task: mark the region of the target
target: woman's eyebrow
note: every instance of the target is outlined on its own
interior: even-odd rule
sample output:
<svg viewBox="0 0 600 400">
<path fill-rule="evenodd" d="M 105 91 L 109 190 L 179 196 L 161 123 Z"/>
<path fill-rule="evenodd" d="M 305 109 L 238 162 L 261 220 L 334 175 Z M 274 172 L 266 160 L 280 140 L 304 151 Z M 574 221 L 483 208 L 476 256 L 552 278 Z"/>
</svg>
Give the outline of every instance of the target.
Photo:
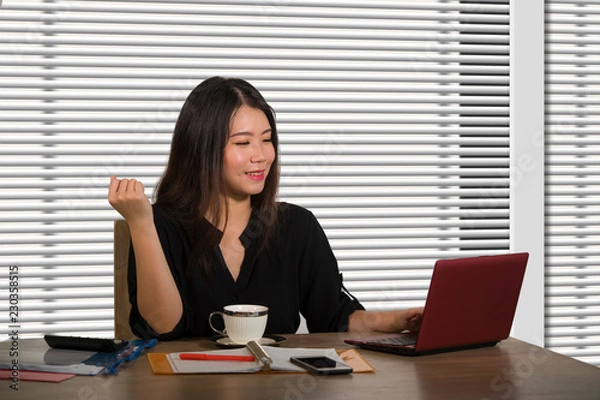
<svg viewBox="0 0 600 400">
<path fill-rule="evenodd" d="M 252 134 L 252 132 L 246 131 L 241 131 L 233 133 L 228 137 L 245 136 L 251 136 Z M 260 134 L 263 135 L 268 134 L 272 132 L 272 130 L 273 129 L 269 128 L 265 130 Z"/>
</svg>

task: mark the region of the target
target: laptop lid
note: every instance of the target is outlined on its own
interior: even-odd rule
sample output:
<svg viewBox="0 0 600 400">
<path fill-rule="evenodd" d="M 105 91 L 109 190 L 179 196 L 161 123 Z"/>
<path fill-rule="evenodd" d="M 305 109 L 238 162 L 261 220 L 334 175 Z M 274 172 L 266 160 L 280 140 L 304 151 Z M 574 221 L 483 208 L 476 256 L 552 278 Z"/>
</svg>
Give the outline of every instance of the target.
<svg viewBox="0 0 600 400">
<path fill-rule="evenodd" d="M 529 254 L 519 253 L 452 259 L 438 260 L 435 265 L 424 309 L 421 327 L 415 342 L 415 334 L 401 334 L 383 335 L 366 338 L 346 339 L 347 343 L 374 350 L 410 355 L 424 354 L 493 345 L 509 336 L 516 309 Z"/>
<path fill-rule="evenodd" d="M 508 337 L 512 326 L 529 254 L 520 253 L 440 260 L 436 262 L 433 273 L 415 350 L 421 352 L 430 350 L 486 344 L 494 344 Z"/>
</svg>

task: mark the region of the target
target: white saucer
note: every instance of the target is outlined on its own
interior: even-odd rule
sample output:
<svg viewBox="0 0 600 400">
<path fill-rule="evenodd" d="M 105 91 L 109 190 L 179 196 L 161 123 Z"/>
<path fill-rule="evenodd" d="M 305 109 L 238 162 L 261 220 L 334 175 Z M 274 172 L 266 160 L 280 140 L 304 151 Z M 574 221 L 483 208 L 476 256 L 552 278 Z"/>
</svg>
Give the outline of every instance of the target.
<svg viewBox="0 0 600 400">
<path fill-rule="evenodd" d="M 216 340 L 216 343 L 222 346 L 231 347 L 245 347 L 245 343 L 240 343 L 232 342 L 230 338 L 228 337 L 223 337 Z M 276 340 L 267 337 L 263 337 L 257 342 L 261 345 L 271 345 L 277 342 L 276 341 Z"/>
</svg>

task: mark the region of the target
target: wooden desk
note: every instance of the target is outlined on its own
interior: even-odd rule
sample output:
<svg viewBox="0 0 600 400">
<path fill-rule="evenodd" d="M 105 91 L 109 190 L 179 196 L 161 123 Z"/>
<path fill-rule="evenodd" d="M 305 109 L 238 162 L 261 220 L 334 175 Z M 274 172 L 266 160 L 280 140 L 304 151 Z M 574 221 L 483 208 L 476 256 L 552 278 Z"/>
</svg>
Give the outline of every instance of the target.
<svg viewBox="0 0 600 400">
<path fill-rule="evenodd" d="M 375 368 L 376 372 L 342 376 L 320 377 L 307 374 L 281 374 L 173 375 L 153 375 L 146 355 L 121 369 L 118 376 L 76 377 L 57 384 L 20 381 L 19 393 L 8 389 L 9 381 L 0 381 L 0 399 L 63 399 L 102 400 L 139 399 L 143 400 L 162 399 L 222 399 L 226 400 L 249 399 L 371 399 L 375 400 L 396 399 L 452 399 L 469 400 L 523 399 L 558 400 L 600 399 L 600 368 L 595 367 L 514 339 L 508 339 L 494 347 L 418 357 L 410 357 L 360 350 L 365 359 Z M 287 335 L 283 347 L 350 347 L 342 342 L 348 334 Z M 152 352 L 195 351 L 216 347 L 208 339 L 159 343 Z"/>
</svg>

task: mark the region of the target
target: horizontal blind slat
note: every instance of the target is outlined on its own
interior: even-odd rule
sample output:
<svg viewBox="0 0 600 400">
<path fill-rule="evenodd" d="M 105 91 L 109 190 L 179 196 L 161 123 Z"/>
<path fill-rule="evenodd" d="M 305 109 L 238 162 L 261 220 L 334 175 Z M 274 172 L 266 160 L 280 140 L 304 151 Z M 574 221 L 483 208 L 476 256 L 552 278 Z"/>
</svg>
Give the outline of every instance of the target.
<svg viewBox="0 0 600 400">
<path fill-rule="evenodd" d="M 323 80 L 347 82 L 357 80 L 360 72 L 370 72 L 365 70 L 351 71 L 325 71 L 315 66 L 314 70 L 307 69 L 295 71 L 294 66 L 290 65 L 290 70 L 282 68 L 275 70 L 266 71 L 256 64 L 256 69 L 249 69 L 241 65 L 236 68 L 202 68 L 198 65 L 190 68 L 165 71 L 158 69 L 139 69 L 131 68 L 127 69 L 77 68 L 46 69 L 9 67 L 0 69 L 0 77 L 26 78 L 37 77 L 59 79 L 71 78 L 76 79 L 86 78 L 91 79 L 146 79 L 151 80 L 172 79 L 181 80 L 190 79 L 201 80 L 209 76 L 222 75 L 232 76 L 236 74 L 244 77 L 249 80 L 263 80 L 267 79 L 278 80 L 293 78 L 300 81 L 305 80 Z M 374 70 L 372 74 L 365 73 L 360 76 L 361 81 L 376 82 L 384 82 L 389 81 L 414 83 L 415 82 L 465 84 L 478 84 L 486 86 L 497 85 L 508 85 L 508 75 L 476 76 L 464 75 L 450 76 L 444 75 L 408 74 Z M 589 78 L 561 79 L 557 78 L 557 82 L 568 83 L 599 83 L 597 79 Z"/>
<path fill-rule="evenodd" d="M 491 73 L 508 73 L 506 65 L 507 61 L 508 46 L 496 46 L 490 51 L 488 43 L 484 45 L 471 45 L 449 44 L 441 46 L 438 50 L 447 54 L 423 53 L 423 46 L 413 44 L 397 45 L 389 51 L 376 52 L 372 49 L 364 49 L 370 51 L 342 51 L 336 46 L 326 47 L 322 45 L 323 50 L 299 48 L 290 50 L 273 46 L 273 49 L 247 49 L 232 46 L 228 48 L 223 46 L 200 48 L 195 46 L 185 50 L 183 46 L 153 49 L 138 45 L 135 49 L 124 48 L 86 47 L 64 46 L 41 48 L 33 46 L 19 48 L 20 58 L 4 60 L 3 65 L 43 66 L 54 67 L 80 66 L 132 67 L 141 68 L 159 68 L 167 66 L 171 68 L 183 68 L 197 65 L 200 59 L 205 67 L 218 62 L 224 67 L 235 65 L 238 59 L 255 60 L 269 59 L 273 66 L 291 68 L 283 61 L 293 60 L 306 68 L 312 67 L 307 61 L 315 60 L 319 62 L 340 60 L 353 62 L 353 67 L 388 69 L 394 66 L 400 70 L 410 71 L 410 65 L 405 66 L 396 62 L 402 61 L 414 63 L 421 62 L 419 70 L 465 72 L 478 73 L 480 67 Z M 6 49 L 0 49 L 0 55 L 9 55 L 13 53 Z M 0 36 L 0 43 L 9 44 L 9 40 Z M 471 64 L 480 64 L 476 67 L 462 66 L 458 63 Z M 437 66 L 433 63 L 456 63 L 453 65 Z M 449 53 L 467 52 L 471 55 L 450 54 Z M 395 63 L 388 67 L 384 62 Z M 343 68 L 341 64 L 334 67 Z"/>
<path fill-rule="evenodd" d="M 394 10 L 463 11 L 467 12 L 508 13 L 508 6 L 500 4 L 486 4 L 482 2 L 476 5 L 472 4 L 449 3 L 445 4 L 408 1 L 400 3 L 392 0 L 383 1 L 377 0 L 366 3 L 359 0 L 325 0 L 321 1 L 309 0 L 286 0 L 286 5 L 296 7 L 303 7 L 308 10 L 313 9 L 318 10 L 325 7 L 334 8 L 334 12 L 341 8 L 350 7 L 354 9 L 382 9 L 386 12 Z M 157 7 L 163 6 L 158 12 L 171 11 L 174 6 L 186 10 L 199 7 L 197 1 L 191 0 L 179 0 L 172 2 L 169 7 L 164 8 L 162 0 L 121 0 L 119 4 L 103 5 L 96 5 L 92 7 L 101 7 L 105 10 L 116 10 L 129 9 L 133 12 L 141 12 L 139 7 L 128 5 L 138 3 L 153 4 Z M 9 8 L 17 10 L 46 11 L 59 11 L 63 9 L 56 4 L 38 2 L 35 6 L 24 3 L 11 4 Z M 221 7 L 225 5 L 234 5 L 239 6 L 256 5 L 256 0 L 221 0 L 217 3 L 221 6 L 217 12 L 220 14 L 227 13 L 229 9 Z M 89 10 L 90 4 L 78 5 L 77 10 Z M 278 11 L 280 6 L 265 7 L 269 10 Z M 265 13 L 265 9 L 261 7 L 260 12 Z"/>
<path fill-rule="evenodd" d="M 266 49 L 278 48 L 291 49 L 317 49 L 386 50 L 417 49 L 419 44 L 410 42 L 430 42 L 432 33 L 408 31 L 372 31 L 356 37 L 349 30 L 345 36 L 339 31 L 321 31 L 322 40 L 306 42 L 306 36 L 298 37 L 298 32 L 284 29 L 264 29 L 258 37 L 262 38 L 261 48 Z M 222 32 L 217 26 L 213 30 L 206 29 L 191 37 L 187 35 L 170 37 L 134 35 L 122 36 L 111 35 L 111 51 L 121 51 L 120 46 L 132 48 L 133 54 L 141 48 L 160 47 L 162 51 L 172 51 L 173 56 L 180 57 L 172 48 L 183 47 L 195 48 L 198 44 L 206 48 L 238 47 L 242 49 L 255 47 L 257 35 L 255 31 L 251 37 L 241 37 L 242 27 L 230 27 L 227 32 Z M 57 46 L 61 45 L 82 46 L 103 46 L 107 38 L 96 35 L 84 35 L 84 32 L 63 31 L 58 27 L 53 28 L 53 33 L 58 36 L 43 36 L 41 32 L 34 35 L 27 27 L 20 24 L 8 24 L 0 34 L 0 41 L 10 44 L 21 41 L 23 31 L 29 33 L 28 46 Z M 440 41 L 448 43 L 460 41 L 476 44 L 508 45 L 508 38 L 503 35 L 478 34 L 476 33 L 466 34 L 451 28 L 446 31 L 440 31 L 436 33 Z M 211 36 L 211 41 L 199 41 L 195 36 Z M 577 43 L 590 43 L 590 39 L 580 38 Z M 380 42 L 373 42 L 374 35 L 378 35 Z M 312 30 L 312 35 L 320 34 L 318 30 Z M 82 35 L 74 36 L 68 33 L 81 33 Z M 57 51 L 43 48 L 39 51 Z"/>
<path fill-rule="evenodd" d="M 350 85 L 346 85 L 335 79 L 328 81 L 304 81 L 295 79 L 294 81 L 285 82 L 286 90 L 282 93 L 292 93 L 296 91 L 310 92 L 315 91 L 327 91 L 331 93 L 365 92 L 388 95 L 392 94 L 401 96 L 407 92 L 412 93 L 435 93 L 440 95 L 455 94 L 472 95 L 477 94 L 494 95 L 498 96 L 499 104 L 506 104 L 508 92 L 507 86 L 490 86 L 484 83 L 477 85 L 462 86 L 456 81 L 449 81 L 444 85 L 439 85 L 435 82 L 414 84 L 412 80 L 407 84 L 401 81 L 370 82 L 357 81 Z M 147 81 L 118 80 L 97 78 L 91 81 L 83 83 L 79 80 L 65 80 L 58 83 L 56 81 L 32 78 L 15 80 L 4 76 L 0 73 L 0 81 L 5 88 L 31 88 L 44 90 L 71 89 L 86 89 L 84 95 L 88 94 L 90 89 L 98 89 L 141 90 L 148 93 L 155 90 L 172 90 L 167 96 L 173 96 L 173 81 L 155 81 L 150 88 Z M 257 87 L 265 91 L 281 91 L 282 80 L 272 79 L 263 79 L 257 78 L 255 82 Z M 183 96 L 179 90 L 175 92 L 176 97 Z M 567 94 L 577 93 L 577 88 L 573 88 L 574 92 L 567 92 Z M 308 91 L 308 84 L 312 90 Z M 442 97 L 442 103 L 446 97 Z"/>
</svg>

